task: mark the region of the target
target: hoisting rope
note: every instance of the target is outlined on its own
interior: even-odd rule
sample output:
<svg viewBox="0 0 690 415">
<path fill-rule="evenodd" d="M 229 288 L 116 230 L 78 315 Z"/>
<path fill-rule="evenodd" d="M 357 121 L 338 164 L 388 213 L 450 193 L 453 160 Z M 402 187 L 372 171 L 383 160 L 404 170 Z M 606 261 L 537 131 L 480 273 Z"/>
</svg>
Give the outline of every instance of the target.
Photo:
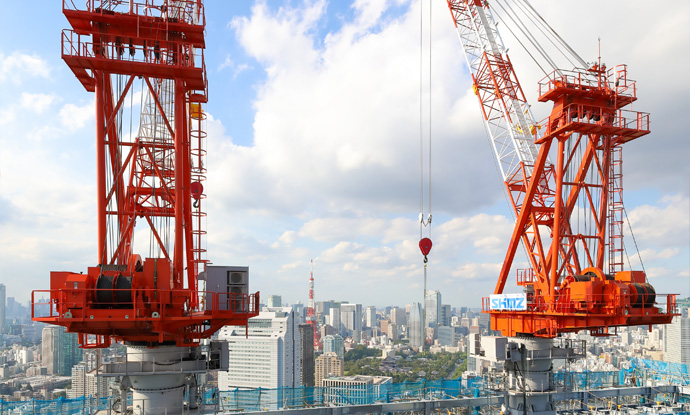
<svg viewBox="0 0 690 415">
<path fill-rule="evenodd" d="M 541 55 L 546 64 L 556 71 L 562 69 L 562 65 L 558 65 L 542 45 L 548 42 L 574 67 L 588 68 L 587 64 L 545 20 L 527 0 L 514 0 L 515 7 L 511 6 L 509 2 L 504 0 L 497 0 L 493 3 L 499 7 L 493 8 L 497 17 L 506 27 L 541 70 L 546 72 L 542 66 L 515 32 L 521 32 L 522 36 L 531 46 L 536 54 Z M 529 27 L 535 27 L 543 39 L 538 39 Z M 530 26 L 524 23 L 523 19 L 529 20 Z"/>
<path fill-rule="evenodd" d="M 420 62 L 419 79 L 419 109 L 420 171 L 420 211 L 419 215 L 420 229 L 420 240 L 424 237 L 424 228 L 428 228 L 428 236 L 431 237 L 431 224 L 432 220 L 431 205 L 432 196 L 431 177 L 431 150 L 432 146 L 431 137 L 431 122 L 432 114 L 431 101 L 432 88 L 431 80 L 432 59 L 431 19 L 432 4 L 429 0 L 429 65 L 428 70 L 429 76 L 428 89 L 429 93 L 428 110 L 429 115 L 428 126 L 428 183 L 427 187 L 428 193 L 428 212 L 425 216 L 424 207 L 424 125 L 423 119 L 424 107 L 423 97 L 424 93 L 424 83 L 423 79 L 424 71 L 423 31 L 424 27 L 423 10 L 424 0 L 420 0 L 420 49 L 419 58 Z"/>
<path fill-rule="evenodd" d="M 419 123 L 420 153 L 420 211 L 419 215 L 420 229 L 420 239 L 419 246 L 424 258 L 423 260 L 424 278 L 422 304 L 423 309 L 421 327 L 421 346 L 423 351 L 426 341 L 426 304 L 427 282 L 427 271 L 428 255 L 432 246 L 431 237 L 431 224 L 432 220 L 431 205 L 431 131 L 432 108 L 431 106 L 432 98 L 432 37 L 431 33 L 432 13 L 432 1 L 428 0 L 429 10 L 428 34 L 429 38 L 428 43 L 428 57 L 429 61 L 428 72 L 429 79 L 428 86 L 428 174 L 428 213 L 425 218 L 424 205 L 424 125 L 423 121 L 424 109 L 424 104 L 423 100 L 424 92 L 424 83 L 423 79 L 424 71 L 424 53 L 423 46 L 424 24 L 424 0 L 420 0 L 420 46 L 419 57 L 420 61 L 419 80 Z M 424 237 L 424 229 L 427 228 L 427 237 Z"/>
</svg>

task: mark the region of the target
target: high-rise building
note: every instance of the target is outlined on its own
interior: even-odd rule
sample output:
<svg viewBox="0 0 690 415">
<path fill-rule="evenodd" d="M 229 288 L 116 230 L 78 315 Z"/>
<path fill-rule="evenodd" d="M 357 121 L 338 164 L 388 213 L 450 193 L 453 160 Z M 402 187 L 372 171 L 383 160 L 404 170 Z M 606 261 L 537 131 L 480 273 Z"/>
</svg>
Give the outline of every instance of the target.
<svg viewBox="0 0 690 415">
<path fill-rule="evenodd" d="M 343 325 L 344 325 L 348 335 L 352 334 L 357 340 L 362 328 L 362 304 L 341 304 L 340 308 L 341 312 L 341 321 Z"/>
<path fill-rule="evenodd" d="M 259 315 L 248 320 L 247 337 L 244 326 L 225 326 L 219 331 L 218 338 L 229 342 L 229 366 L 228 371 L 218 371 L 218 385 L 220 390 L 229 390 L 237 388 L 265 388 L 296 387 L 301 386 L 301 344 L 300 333 L 294 311 L 289 307 L 265 308 Z"/>
<path fill-rule="evenodd" d="M 323 387 L 323 380 L 335 376 L 343 376 L 344 362 L 342 358 L 331 352 L 327 352 L 316 358 L 314 377 L 316 387 Z"/>
<path fill-rule="evenodd" d="M 4 284 L 0 284 L 0 334 L 4 333 L 5 328 L 6 310 L 6 287 Z"/>
<path fill-rule="evenodd" d="M 42 335 L 42 364 L 46 367 L 48 375 L 70 376 L 72 372 L 72 368 L 82 360 L 83 354 L 83 350 L 78 347 L 78 337 L 76 333 L 68 333 L 64 327 L 50 325 L 43 328 Z"/>
<path fill-rule="evenodd" d="M 447 304 L 443 304 L 441 307 L 441 316 L 439 320 L 439 325 L 442 326 L 451 326 L 451 318 L 452 310 L 451 305 Z"/>
<path fill-rule="evenodd" d="M 320 328 L 320 338 L 322 339 L 329 335 L 333 335 L 337 334 L 337 332 L 334 327 L 329 324 L 323 324 Z"/>
<path fill-rule="evenodd" d="M 305 305 L 300 302 L 299 301 L 297 302 L 292 304 L 291 306 L 296 314 L 299 314 L 300 318 L 300 324 L 306 322 L 306 310 L 304 306 Z"/>
<path fill-rule="evenodd" d="M 376 307 L 372 306 L 367 306 L 365 312 L 365 321 L 366 327 L 373 328 L 377 327 L 377 318 Z"/>
<path fill-rule="evenodd" d="M 89 371 L 85 362 L 81 362 L 73 367 L 71 373 L 71 388 L 67 390 L 67 398 L 72 399 L 84 396 L 98 398 L 102 398 L 110 396 L 109 389 L 109 380 L 113 378 L 98 376 L 95 369 Z"/>
<path fill-rule="evenodd" d="M 690 318 L 680 316 L 674 318 L 671 323 L 665 326 L 665 339 L 664 344 L 665 360 L 669 362 L 685 364 L 690 364 Z"/>
<path fill-rule="evenodd" d="M 314 327 L 310 324 L 300 324 L 299 328 L 301 336 L 301 362 L 302 384 L 304 386 L 310 387 L 314 386 L 314 344 L 313 340 L 314 332 Z"/>
<path fill-rule="evenodd" d="M 270 308 L 282 307 L 282 297 L 279 295 L 269 295 L 267 299 L 267 307 Z"/>
<path fill-rule="evenodd" d="M 342 335 L 344 334 L 341 322 L 341 318 L 340 309 L 335 307 L 329 308 L 329 321 L 330 325 L 334 328 L 336 333 Z"/>
<path fill-rule="evenodd" d="M 455 335 L 455 328 L 448 326 L 442 326 L 437 328 L 437 336 L 439 345 L 446 346 L 456 346 L 457 342 Z"/>
<path fill-rule="evenodd" d="M 436 290 L 427 290 L 425 298 L 426 312 L 426 327 L 435 327 L 439 326 L 439 319 L 441 316 L 441 295 L 440 291 Z"/>
<path fill-rule="evenodd" d="M 324 353 L 335 353 L 339 358 L 344 358 L 344 339 L 340 335 L 336 334 L 331 336 L 332 335 L 327 336 L 323 339 L 323 343 Z"/>
<path fill-rule="evenodd" d="M 423 344 L 422 316 L 422 309 L 421 304 L 416 302 L 411 305 L 408 321 L 408 331 L 409 343 L 410 347 L 415 348 L 421 348 Z"/>
<path fill-rule="evenodd" d="M 386 333 L 390 339 L 394 341 L 399 339 L 398 326 L 398 325 L 394 323 L 390 323 L 387 328 L 387 332 Z"/>
<path fill-rule="evenodd" d="M 318 314 L 325 315 L 329 315 L 329 312 L 333 305 L 333 301 L 317 301 L 315 304 L 315 312 Z"/>
<path fill-rule="evenodd" d="M 398 307 L 393 307 L 390 312 L 390 316 L 391 322 L 399 326 L 407 324 L 406 323 L 406 310 L 402 308 Z"/>
<path fill-rule="evenodd" d="M 382 334 L 388 334 L 388 327 L 391 323 L 390 320 L 386 319 L 379 321 L 380 329 Z"/>
</svg>

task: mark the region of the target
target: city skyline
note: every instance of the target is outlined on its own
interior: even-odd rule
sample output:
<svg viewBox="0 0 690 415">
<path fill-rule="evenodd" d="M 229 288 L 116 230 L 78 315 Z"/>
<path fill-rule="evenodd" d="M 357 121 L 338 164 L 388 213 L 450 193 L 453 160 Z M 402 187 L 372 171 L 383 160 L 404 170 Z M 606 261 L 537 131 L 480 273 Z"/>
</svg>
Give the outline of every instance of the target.
<svg viewBox="0 0 690 415">
<path fill-rule="evenodd" d="M 415 0 L 346 2 L 307 0 L 301 3 L 237 2 L 206 2 L 207 61 L 209 84 L 207 197 L 209 259 L 215 264 L 250 267 L 250 290 L 282 295 L 286 303 L 307 302 L 310 259 L 314 258 L 315 300 L 342 297 L 367 305 L 408 304 L 422 301 L 423 263 L 419 248 L 419 52 L 420 4 Z M 96 264 L 94 117 L 93 94 L 86 92 L 60 58 L 59 32 L 69 25 L 58 8 L 28 8 L 20 2 L 9 2 L 2 16 L 0 47 L 0 282 L 7 286 L 7 297 L 27 300 L 32 289 L 49 290 L 49 271 L 83 271 Z M 690 71 L 690 5 L 682 3 L 674 13 L 662 13 L 652 30 L 638 30 L 648 26 L 647 2 L 584 1 L 564 14 L 562 5 L 544 0 L 534 0 L 535 8 L 587 62 L 597 60 L 600 44 L 602 58 L 610 67 L 627 62 L 631 79 L 637 80 L 639 100 L 633 109 L 651 113 L 652 134 L 626 145 L 624 152 L 624 202 L 636 240 L 625 239 L 633 269 L 642 269 L 635 248 L 636 244 L 656 292 L 690 295 L 690 166 L 686 161 L 690 149 L 683 115 L 690 87 L 686 74 Z M 513 221 L 485 134 L 461 46 L 444 1 L 432 3 L 433 50 L 431 95 L 432 117 L 433 248 L 428 263 L 428 288 L 442 290 L 447 305 L 479 307 L 479 299 L 492 293 L 510 238 Z M 502 36 L 537 120 L 547 116 L 551 108 L 537 102 L 537 83 L 544 75 L 506 32 Z M 148 241 L 134 240 L 136 251 L 147 255 Z M 35 22 L 35 29 L 19 37 L 26 21 Z M 664 61 L 664 77 L 659 77 L 659 63 Z M 138 109 L 139 94 L 129 102 Z M 420 123 L 428 128 L 427 114 Z M 527 265 L 523 256 L 516 266 Z"/>
</svg>

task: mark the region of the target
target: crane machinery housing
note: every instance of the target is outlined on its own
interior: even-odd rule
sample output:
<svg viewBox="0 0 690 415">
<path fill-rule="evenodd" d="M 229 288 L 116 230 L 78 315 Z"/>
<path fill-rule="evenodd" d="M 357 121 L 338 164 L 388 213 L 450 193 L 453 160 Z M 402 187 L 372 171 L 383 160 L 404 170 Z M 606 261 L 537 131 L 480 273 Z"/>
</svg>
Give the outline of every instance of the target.
<svg viewBox="0 0 690 415">
<path fill-rule="evenodd" d="M 665 307 L 656 306 L 659 298 L 643 271 L 624 270 L 622 179 L 622 145 L 650 133 L 649 114 L 625 109 L 637 99 L 636 83 L 629 79 L 626 65 L 607 68 L 601 61 L 588 65 L 578 59 L 583 67 L 566 70 L 556 68 L 539 82 L 539 101 L 554 103 L 548 119 L 536 122 L 503 44 L 489 2 L 485 0 L 446 0 L 465 54 L 485 125 L 515 218 L 514 228 L 493 295 L 482 300 L 482 311 L 490 314 L 490 328 L 512 338 L 507 346 L 505 367 L 509 375 L 506 404 L 510 414 L 554 414 L 554 405 L 548 392 L 553 390 L 553 359 L 572 359 L 580 354 L 579 348 L 568 342 L 553 342 L 559 334 L 587 330 L 594 336 L 605 336 L 618 326 L 668 324 L 675 315 L 675 295 L 666 295 Z M 517 285 L 523 289 L 522 293 L 507 295 L 504 291 L 520 243 L 524 248 L 530 268 L 517 271 Z M 527 0 L 518 0 L 525 8 L 533 8 Z"/>
<path fill-rule="evenodd" d="M 221 367 L 222 342 L 211 343 L 209 357 L 202 355 L 199 345 L 226 324 L 247 325 L 247 319 L 258 314 L 259 295 L 248 293 L 248 267 L 210 266 L 206 258 L 204 201 L 206 118 L 202 106 L 207 100 L 208 85 L 204 58 L 205 38 L 205 10 L 202 0 L 87 0 L 78 8 L 73 0 L 62 0 L 63 13 L 72 27 L 62 31 L 62 58 L 86 90 L 95 94 L 97 209 L 96 265 L 88 268 L 86 273 L 51 272 L 48 314 L 35 314 L 39 290 L 32 292 L 32 319 L 61 326 L 77 334 L 82 348 L 103 348 L 120 341 L 128 347 L 126 361 L 103 365 L 102 374 L 119 378 L 120 412 L 124 412 L 131 389 L 133 405 L 140 407 L 142 415 L 181 413 L 186 392 L 190 409 L 197 405 L 198 374 Z M 122 133 L 123 109 L 137 81 L 145 98 L 140 112 L 138 133 L 129 135 Z M 149 256 L 144 258 L 135 252 L 134 235 L 149 233 Z M 200 290 L 199 281 L 205 281 L 205 290 Z"/>
</svg>

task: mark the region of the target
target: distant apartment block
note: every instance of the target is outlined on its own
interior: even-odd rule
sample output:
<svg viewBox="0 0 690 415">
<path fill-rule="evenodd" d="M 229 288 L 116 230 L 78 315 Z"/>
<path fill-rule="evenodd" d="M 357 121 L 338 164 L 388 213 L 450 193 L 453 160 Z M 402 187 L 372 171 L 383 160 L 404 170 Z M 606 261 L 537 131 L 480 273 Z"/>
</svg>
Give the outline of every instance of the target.
<svg viewBox="0 0 690 415">
<path fill-rule="evenodd" d="M 317 357 L 315 364 L 314 378 L 315 380 L 315 386 L 319 387 L 323 387 L 323 380 L 332 377 L 339 377 L 343 376 L 344 364 L 344 360 L 336 355 L 335 353 L 329 352 Z"/>
<path fill-rule="evenodd" d="M 84 396 L 97 398 L 101 398 L 110 396 L 109 387 L 109 380 L 113 378 L 98 376 L 96 370 L 88 371 L 86 363 L 83 362 L 72 367 L 71 380 L 71 388 L 67 390 L 67 398 L 72 399 Z"/>
</svg>

